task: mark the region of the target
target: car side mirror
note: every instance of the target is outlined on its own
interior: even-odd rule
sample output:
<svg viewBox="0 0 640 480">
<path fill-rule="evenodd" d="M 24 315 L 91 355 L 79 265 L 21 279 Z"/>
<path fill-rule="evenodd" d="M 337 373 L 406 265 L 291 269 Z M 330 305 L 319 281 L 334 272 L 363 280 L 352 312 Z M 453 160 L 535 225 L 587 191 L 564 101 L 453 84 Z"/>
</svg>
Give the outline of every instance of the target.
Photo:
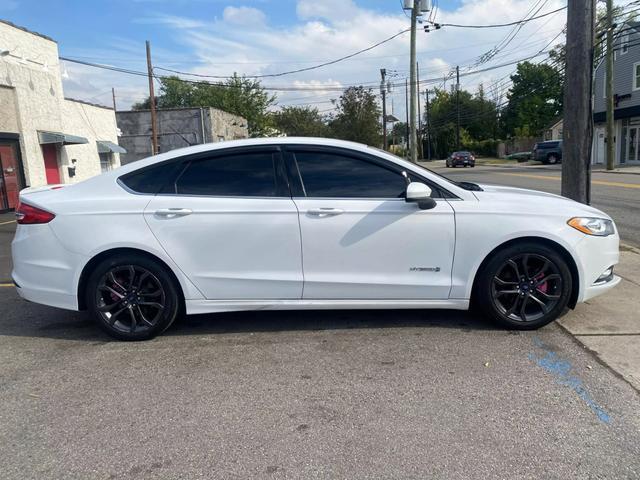
<svg viewBox="0 0 640 480">
<path fill-rule="evenodd" d="M 436 201 L 431 196 L 432 190 L 425 184 L 418 182 L 412 182 L 407 186 L 405 200 L 407 202 L 416 203 L 421 210 L 426 210 L 434 208 L 436 205 Z"/>
</svg>

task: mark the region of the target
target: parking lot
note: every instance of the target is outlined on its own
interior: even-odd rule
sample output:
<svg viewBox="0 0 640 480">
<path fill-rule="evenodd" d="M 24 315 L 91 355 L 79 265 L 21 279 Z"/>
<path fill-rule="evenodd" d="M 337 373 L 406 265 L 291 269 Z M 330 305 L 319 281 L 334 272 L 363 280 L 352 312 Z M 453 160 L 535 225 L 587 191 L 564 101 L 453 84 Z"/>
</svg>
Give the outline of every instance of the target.
<svg viewBox="0 0 640 480">
<path fill-rule="evenodd" d="M 640 474 L 640 399 L 637 391 L 555 323 L 537 332 L 508 332 L 491 327 L 481 318 L 465 312 L 425 311 L 254 312 L 187 317 L 156 340 L 140 343 L 116 343 L 96 329 L 83 314 L 58 310 L 21 301 L 10 286 L 0 288 L 0 433 L 2 478 L 421 478 L 638 478 Z M 8 255 L 12 224 L 1 226 L 2 255 Z M 587 305 L 567 317 L 588 314 Z"/>
</svg>

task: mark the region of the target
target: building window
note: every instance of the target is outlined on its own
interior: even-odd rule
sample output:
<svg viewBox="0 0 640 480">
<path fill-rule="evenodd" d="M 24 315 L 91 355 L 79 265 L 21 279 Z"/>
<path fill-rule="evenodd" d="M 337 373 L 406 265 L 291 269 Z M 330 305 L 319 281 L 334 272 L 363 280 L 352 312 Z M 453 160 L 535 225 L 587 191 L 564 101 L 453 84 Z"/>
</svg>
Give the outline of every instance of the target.
<svg viewBox="0 0 640 480">
<path fill-rule="evenodd" d="M 627 53 L 629 49 L 629 33 L 622 35 L 621 40 L 621 47 L 620 54 L 623 55 Z"/>
<path fill-rule="evenodd" d="M 640 62 L 638 62 L 633 64 L 633 89 L 636 90 L 640 89 Z"/>
<path fill-rule="evenodd" d="M 101 172 L 104 173 L 109 171 L 112 170 L 112 154 L 110 153 L 101 153 L 99 154 L 100 160 Z"/>
</svg>

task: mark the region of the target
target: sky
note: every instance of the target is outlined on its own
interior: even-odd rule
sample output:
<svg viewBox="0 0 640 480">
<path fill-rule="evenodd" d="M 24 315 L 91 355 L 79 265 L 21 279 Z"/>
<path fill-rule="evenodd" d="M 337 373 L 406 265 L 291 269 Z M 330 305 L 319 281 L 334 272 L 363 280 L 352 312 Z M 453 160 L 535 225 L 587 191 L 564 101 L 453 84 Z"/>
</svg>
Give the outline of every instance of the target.
<svg viewBox="0 0 640 480">
<path fill-rule="evenodd" d="M 410 21 L 398 0 L 19 0 L 0 0 L 0 18 L 53 37 L 58 43 L 60 56 L 145 72 L 145 40 L 151 41 L 155 74 L 170 74 L 164 68 L 193 74 L 227 76 L 235 72 L 249 76 L 273 74 L 312 66 L 347 55 L 370 46 L 408 28 Z M 446 27 L 427 33 L 422 29 L 429 17 L 437 22 L 480 25 L 511 22 L 553 11 L 567 4 L 562 0 L 438 0 L 433 11 L 424 15 L 418 28 L 417 45 L 420 79 L 426 82 L 421 88 L 451 88 L 451 70 L 460 65 L 461 87 L 474 92 L 481 83 L 489 95 L 504 95 L 516 64 L 491 68 L 535 55 L 564 40 L 563 30 L 566 20 L 566 10 L 514 27 L 483 29 Z M 305 72 L 262 79 L 263 85 L 273 89 L 279 105 L 311 105 L 326 113 L 332 110 L 341 90 L 351 85 L 362 84 L 379 92 L 380 68 L 387 68 L 392 86 L 387 107 L 401 118 L 405 115 L 405 92 L 403 86 L 409 70 L 409 37 L 408 32 L 374 49 L 343 62 Z M 126 109 L 149 94 L 146 78 L 61 61 L 66 96 L 111 106 L 111 88 L 115 87 L 118 109 Z M 497 46 L 501 48 L 489 60 L 479 60 Z M 530 60 L 537 62 L 547 59 L 544 53 Z"/>
</svg>

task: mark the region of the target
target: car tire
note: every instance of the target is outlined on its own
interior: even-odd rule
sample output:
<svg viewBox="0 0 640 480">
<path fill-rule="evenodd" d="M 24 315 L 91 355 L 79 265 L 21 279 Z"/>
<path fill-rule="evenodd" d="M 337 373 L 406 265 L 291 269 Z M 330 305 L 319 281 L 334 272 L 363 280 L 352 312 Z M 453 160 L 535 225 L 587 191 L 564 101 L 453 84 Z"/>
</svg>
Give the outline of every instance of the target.
<svg viewBox="0 0 640 480">
<path fill-rule="evenodd" d="M 553 165 L 558 163 L 558 159 L 557 155 L 553 154 L 551 154 L 547 156 L 547 160 L 546 163 L 549 164 Z"/>
<path fill-rule="evenodd" d="M 566 311 L 572 290 L 572 275 L 564 258 L 551 248 L 537 243 L 523 242 L 501 249 L 491 256 L 478 274 L 473 301 L 485 315 L 494 322 L 509 329 L 522 330 L 530 330 L 539 328 L 552 322 Z"/>
<path fill-rule="evenodd" d="M 175 320 L 181 310 L 179 288 L 173 276 L 158 262 L 143 255 L 131 254 L 120 254 L 108 258 L 99 263 L 89 277 L 86 290 L 86 304 L 92 317 L 107 334 L 119 340 L 131 341 L 151 339 L 166 330 Z"/>
</svg>

